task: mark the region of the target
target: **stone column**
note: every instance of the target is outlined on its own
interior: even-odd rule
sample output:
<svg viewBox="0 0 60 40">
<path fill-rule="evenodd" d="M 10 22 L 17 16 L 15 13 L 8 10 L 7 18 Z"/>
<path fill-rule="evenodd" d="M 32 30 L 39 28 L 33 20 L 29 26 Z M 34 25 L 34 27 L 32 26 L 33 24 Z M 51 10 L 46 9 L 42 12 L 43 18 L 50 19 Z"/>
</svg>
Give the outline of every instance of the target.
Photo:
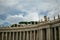
<svg viewBox="0 0 60 40">
<path fill-rule="evenodd" d="M 25 40 L 25 30 L 23 33 L 23 40 Z"/>
<path fill-rule="evenodd" d="M 38 33 L 38 40 L 40 40 L 40 33 L 41 33 L 39 28 Z"/>
<path fill-rule="evenodd" d="M 4 32 L 2 32 L 2 40 L 4 40 Z"/>
<path fill-rule="evenodd" d="M 36 32 L 36 40 L 40 39 L 38 37 L 38 30 L 36 30 L 37 34 Z"/>
<path fill-rule="evenodd" d="M 13 33 L 13 40 L 14 40 L 14 31 Z"/>
<path fill-rule="evenodd" d="M 59 30 L 59 40 L 60 40 L 60 27 L 58 28 Z"/>
<path fill-rule="evenodd" d="M 54 29 L 54 33 L 55 37 L 54 35 L 55 39 L 56 40 L 57 40 L 57 32 L 55 27 Z"/>
<path fill-rule="evenodd" d="M 50 39 L 53 40 L 53 28 L 51 28 L 50 31 L 51 31 L 50 34 Z"/>
<path fill-rule="evenodd" d="M 47 37 L 46 35 L 47 40 L 51 40 L 50 36 L 51 36 L 50 32 L 51 34 L 51 29 L 49 28 L 45 31 L 47 31 L 47 35 L 46 33 Z"/>
<path fill-rule="evenodd" d="M 26 39 L 29 40 L 29 34 L 27 30 L 27 35 Z"/>
<path fill-rule="evenodd" d="M 9 32 L 9 40 L 11 40 L 11 32 Z"/>
<path fill-rule="evenodd" d="M 46 30 L 47 32 L 46 36 L 47 35 L 46 39 L 47 37 L 47 40 L 53 40 L 53 28 L 49 28 Z"/>
<path fill-rule="evenodd" d="M 30 40 L 32 40 L 32 31 L 30 31 Z"/>
<path fill-rule="evenodd" d="M 34 40 L 35 40 L 35 29 L 34 31 Z"/>
<path fill-rule="evenodd" d="M 39 40 L 41 40 L 41 30 L 39 28 Z"/>
<path fill-rule="evenodd" d="M 27 30 L 27 35 L 26 39 L 29 40 L 28 32 Z"/>
<path fill-rule="evenodd" d="M 43 40 L 43 30 L 41 28 L 40 32 L 41 30 L 40 40 Z"/>
<path fill-rule="evenodd" d="M 21 36 L 21 30 L 20 32 L 20 39 L 18 40 L 22 40 L 21 39 L 22 34 Z"/>
<path fill-rule="evenodd" d="M 6 35 L 6 40 L 7 40 L 8 36 L 7 38 L 7 31 L 6 33 L 5 37 Z"/>
<path fill-rule="evenodd" d="M 16 40 L 18 40 L 18 32 L 16 32 Z"/>
</svg>

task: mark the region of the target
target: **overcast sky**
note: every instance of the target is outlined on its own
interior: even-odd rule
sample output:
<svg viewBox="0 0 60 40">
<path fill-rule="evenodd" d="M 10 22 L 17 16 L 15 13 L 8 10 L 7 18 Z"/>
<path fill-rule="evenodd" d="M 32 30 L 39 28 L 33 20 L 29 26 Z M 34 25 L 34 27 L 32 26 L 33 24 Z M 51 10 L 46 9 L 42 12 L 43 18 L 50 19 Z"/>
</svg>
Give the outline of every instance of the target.
<svg viewBox="0 0 60 40">
<path fill-rule="evenodd" d="M 60 14 L 60 0 L 0 0 L 0 25 L 3 24 L 8 24 L 17 23 L 21 21 L 39 21 L 39 19 L 43 19 L 44 14 L 45 15 L 51 18 L 53 18 L 53 16 L 58 16 L 56 15 Z"/>
</svg>

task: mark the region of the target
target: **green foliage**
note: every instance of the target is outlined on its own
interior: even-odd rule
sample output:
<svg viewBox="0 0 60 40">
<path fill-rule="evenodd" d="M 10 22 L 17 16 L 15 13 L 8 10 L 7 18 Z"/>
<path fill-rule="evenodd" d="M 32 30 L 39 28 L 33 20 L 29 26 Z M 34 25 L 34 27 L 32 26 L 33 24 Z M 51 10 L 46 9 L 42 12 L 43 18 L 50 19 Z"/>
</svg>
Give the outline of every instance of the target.
<svg viewBox="0 0 60 40">
<path fill-rule="evenodd" d="M 37 24 L 37 22 L 36 21 L 33 21 L 29 22 L 19 22 L 19 24 L 35 24 L 33 23 Z"/>
<path fill-rule="evenodd" d="M 36 21 L 32 21 L 30 22 L 19 22 L 19 24 L 27 24 L 25 25 L 30 24 L 37 24 L 37 22 Z M 11 27 L 17 27 L 19 25 L 16 24 L 12 24 Z"/>
<path fill-rule="evenodd" d="M 31 22 L 19 22 L 19 24 L 29 24 Z"/>
<path fill-rule="evenodd" d="M 17 24 L 12 24 L 11 27 L 17 27 Z"/>
</svg>

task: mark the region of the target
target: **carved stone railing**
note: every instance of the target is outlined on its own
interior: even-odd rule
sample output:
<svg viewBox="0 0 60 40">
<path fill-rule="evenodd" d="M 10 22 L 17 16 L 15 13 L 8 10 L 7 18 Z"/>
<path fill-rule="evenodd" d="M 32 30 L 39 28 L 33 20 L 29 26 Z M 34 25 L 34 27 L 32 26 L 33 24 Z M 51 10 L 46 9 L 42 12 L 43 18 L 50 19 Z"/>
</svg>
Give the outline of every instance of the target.
<svg viewBox="0 0 60 40">
<path fill-rule="evenodd" d="M 0 27 L 0 29 L 11 29 L 22 28 L 29 28 L 40 27 L 47 25 L 52 25 L 60 23 L 60 19 L 56 19 L 56 20 L 49 21 L 45 21 L 38 24 L 30 25 L 26 25 L 19 27 Z"/>
</svg>

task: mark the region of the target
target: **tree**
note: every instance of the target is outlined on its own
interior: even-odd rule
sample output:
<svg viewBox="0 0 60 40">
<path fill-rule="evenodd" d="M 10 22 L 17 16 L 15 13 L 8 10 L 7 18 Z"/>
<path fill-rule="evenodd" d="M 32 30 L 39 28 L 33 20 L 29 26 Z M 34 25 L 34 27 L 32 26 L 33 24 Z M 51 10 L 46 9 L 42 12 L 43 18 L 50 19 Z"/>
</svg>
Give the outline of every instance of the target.
<svg viewBox="0 0 60 40">
<path fill-rule="evenodd" d="M 17 24 L 12 24 L 11 27 L 17 27 Z"/>
</svg>

